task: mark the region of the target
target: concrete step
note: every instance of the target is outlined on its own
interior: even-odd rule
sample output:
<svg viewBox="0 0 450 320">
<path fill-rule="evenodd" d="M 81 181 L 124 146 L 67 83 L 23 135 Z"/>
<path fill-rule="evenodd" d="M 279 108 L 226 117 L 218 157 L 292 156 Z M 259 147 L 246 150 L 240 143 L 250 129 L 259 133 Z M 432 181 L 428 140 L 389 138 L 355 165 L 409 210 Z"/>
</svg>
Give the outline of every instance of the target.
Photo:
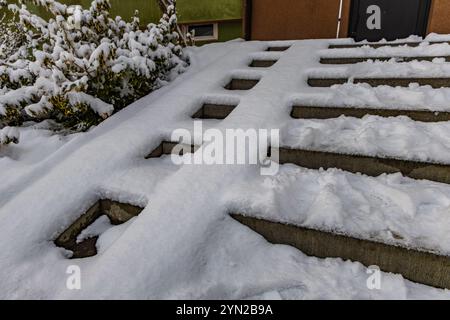
<svg viewBox="0 0 450 320">
<path fill-rule="evenodd" d="M 204 104 L 192 117 L 192 118 L 197 119 L 217 119 L 222 120 L 228 117 L 231 113 L 237 106 L 236 105 L 232 105 L 210 104 Z"/>
<path fill-rule="evenodd" d="M 170 155 L 174 152 L 174 148 L 180 144 L 177 142 L 163 141 L 161 144 L 148 155 L 144 158 L 147 159 L 160 158 L 161 156 L 166 155 Z M 180 145 L 184 148 L 183 149 L 179 154 L 180 156 L 184 154 L 185 152 L 188 153 L 193 153 L 197 151 L 200 147 L 195 145 L 182 144 Z"/>
<path fill-rule="evenodd" d="M 335 168 L 354 173 L 361 173 L 366 175 L 375 177 L 385 173 L 391 174 L 396 173 L 401 173 L 405 176 L 415 179 L 422 179 L 450 184 L 450 166 L 435 163 L 401 160 L 389 158 L 385 158 L 357 155 L 298 149 L 293 149 L 284 147 L 279 149 L 279 163 L 284 164 L 291 163 L 303 167 L 311 169 L 324 169 Z"/>
<path fill-rule="evenodd" d="M 97 219 L 104 215 L 106 215 L 110 220 L 111 224 L 116 225 L 122 224 L 137 216 L 142 212 L 143 208 L 106 199 L 103 199 L 94 204 L 91 208 L 82 215 L 62 233 L 58 237 L 54 242 L 56 246 L 61 247 L 73 252 L 71 259 L 85 258 L 97 255 L 96 243 L 99 237 L 89 238 L 77 244 L 77 238 L 82 232 L 84 230 L 94 223 Z"/>
<path fill-rule="evenodd" d="M 329 45 L 329 49 L 344 49 L 359 48 L 367 45 L 373 48 L 390 47 L 397 47 L 401 46 L 418 47 L 422 42 L 399 42 L 397 43 L 367 43 L 363 44 L 359 43 L 353 44 L 343 44 Z M 444 41 L 438 41 L 434 42 L 430 42 L 430 45 L 435 44 L 437 44 L 450 43 L 450 42 Z"/>
<path fill-rule="evenodd" d="M 250 67 L 263 68 L 268 68 L 274 65 L 277 61 L 278 60 L 253 60 L 251 64 L 249 65 Z"/>
<path fill-rule="evenodd" d="M 232 79 L 225 87 L 225 89 L 230 90 L 249 90 L 253 88 L 259 81 L 260 80 L 242 79 Z"/>
<path fill-rule="evenodd" d="M 321 58 L 320 61 L 321 64 L 333 64 L 337 65 L 346 64 L 354 64 L 364 62 L 369 60 L 378 61 L 388 61 L 395 58 L 397 62 L 423 61 L 432 61 L 437 58 L 443 58 L 446 62 L 450 62 L 450 56 L 421 56 L 423 57 L 352 57 L 330 58 Z"/>
<path fill-rule="evenodd" d="M 364 83 L 368 84 L 373 87 L 381 86 L 383 85 L 395 87 L 397 86 L 402 87 L 408 87 L 412 83 L 417 83 L 422 86 L 428 85 L 434 88 L 441 88 L 450 87 L 450 78 L 355 78 L 352 82 L 356 84 L 360 83 Z M 349 83 L 349 79 L 345 78 L 308 78 L 308 85 L 312 87 L 330 87 L 334 85 Z"/>
<path fill-rule="evenodd" d="M 330 119 L 337 118 L 343 115 L 350 117 L 361 118 L 367 115 L 374 115 L 384 117 L 389 117 L 406 116 L 413 120 L 423 122 L 437 122 L 450 121 L 450 112 L 435 112 L 428 110 L 414 110 L 390 109 L 368 108 L 342 107 L 328 107 L 306 106 L 293 106 L 291 114 L 291 118 L 302 119 Z"/>
<path fill-rule="evenodd" d="M 359 262 L 367 267 L 378 266 L 383 271 L 402 275 L 406 279 L 433 287 L 450 289 L 450 257 L 371 241 L 359 239 L 338 234 L 267 221 L 249 217 L 239 214 L 231 214 L 234 219 L 261 235 L 272 244 L 290 245 L 298 249 L 307 255 L 320 258 L 339 258 Z"/>
</svg>

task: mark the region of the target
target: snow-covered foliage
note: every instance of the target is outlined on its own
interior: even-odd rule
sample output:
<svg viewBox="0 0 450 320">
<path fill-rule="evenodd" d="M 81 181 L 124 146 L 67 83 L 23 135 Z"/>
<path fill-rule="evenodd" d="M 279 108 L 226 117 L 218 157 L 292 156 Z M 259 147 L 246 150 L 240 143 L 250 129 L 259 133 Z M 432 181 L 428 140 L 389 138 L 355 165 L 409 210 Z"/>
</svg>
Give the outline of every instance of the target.
<svg viewBox="0 0 450 320">
<path fill-rule="evenodd" d="M 94 0 L 88 10 L 78 5 L 65 5 L 53 0 L 20 0 L 18 4 L 0 0 L 0 5 L 15 16 L 7 22 L 2 21 L 0 42 L 0 129 L 9 126 L 19 126 L 25 121 L 52 120 L 61 127 L 71 130 L 86 130 L 132 102 L 167 83 L 173 76 L 184 71 L 188 63 L 188 59 L 183 53 L 177 28 L 175 0 L 170 1 L 170 5 L 158 24 L 150 24 L 141 31 L 138 11 L 129 23 L 119 17 L 110 17 L 110 0 Z M 47 20 L 27 9 L 26 2 L 44 8 L 52 16 Z M 16 136 L 9 139 L 1 139 L 0 143 L 18 141 Z"/>
<path fill-rule="evenodd" d="M 9 128 L 8 126 L 1 129 L 0 130 L 0 145 L 5 144 L 13 143 L 17 143 L 19 138 L 19 132 L 16 128 L 10 127 Z"/>
</svg>

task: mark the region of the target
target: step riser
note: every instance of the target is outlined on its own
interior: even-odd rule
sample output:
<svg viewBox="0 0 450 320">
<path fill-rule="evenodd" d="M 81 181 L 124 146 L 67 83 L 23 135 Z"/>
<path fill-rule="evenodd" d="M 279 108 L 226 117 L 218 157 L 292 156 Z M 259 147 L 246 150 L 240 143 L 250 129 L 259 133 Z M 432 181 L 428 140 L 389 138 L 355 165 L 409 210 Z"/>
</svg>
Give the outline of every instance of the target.
<svg viewBox="0 0 450 320">
<path fill-rule="evenodd" d="M 432 61 L 437 58 L 444 58 L 446 62 L 450 62 L 450 57 L 448 56 L 444 57 L 439 57 L 376 57 L 354 58 L 321 58 L 320 63 L 323 64 L 339 65 L 346 64 L 354 64 L 364 62 L 371 60 L 376 61 L 384 61 L 382 62 L 388 61 L 394 58 L 399 62 L 423 61 Z"/>
<path fill-rule="evenodd" d="M 258 84 L 259 80 L 253 80 L 237 79 L 233 79 L 229 84 L 225 86 L 225 89 L 230 90 L 249 90 L 251 89 Z"/>
<path fill-rule="evenodd" d="M 291 113 L 291 117 L 298 119 L 329 119 L 338 118 L 343 115 L 349 117 L 362 118 L 367 115 L 374 115 L 384 117 L 388 117 L 407 116 L 413 120 L 423 122 L 439 122 L 450 121 L 450 112 L 441 112 L 437 113 L 428 111 L 400 110 L 381 109 L 363 108 L 353 108 L 331 107 L 318 107 L 298 106 L 294 106 Z"/>
<path fill-rule="evenodd" d="M 280 52 L 288 50 L 291 47 L 289 46 L 280 46 L 278 47 L 269 47 L 267 50 L 267 51 L 272 52 Z"/>
<path fill-rule="evenodd" d="M 275 60 L 255 60 L 248 66 L 252 67 L 261 68 L 268 68 L 274 65 L 277 61 Z"/>
<path fill-rule="evenodd" d="M 385 173 L 391 174 L 400 172 L 405 176 L 415 179 L 427 180 L 450 184 L 450 166 L 441 165 L 408 161 L 351 155 L 312 151 L 283 148 L 279 148 L 279 164 L 286 164 L 291 163 L 302 167 L 316 170 L 321 168 L 325 169 L 336 168 L 353 173 L 361 173 L 370 176 L 376 177 Z"/>
<path fill-rule="evenodd" d="M 222 120 L 228 117 L 231 113 L 236 107 L 236 105 L 220 105 L 210 104 L 206 104 L 192 116 L 192 118 L 197 119 L 215 119 Z"/>
<path fill-rule="evenodd" d="M 390 47 L 408 46 L 409 47 L 417 47 L 423 42 L 410 42 L 408 43 L 380 43 L 360 44 L 339 45 L 331 45 L 330 44 L 329 49 L 343 49 L 360 48 L 368 45 L 373 48 Z M 448 42 L 436 41 L 438 42 L 430 42 L 430 45 L 437 44 L 441 44 L 450 43 Z"/>
<path fill-rule="evenodd" d="M 356 78 L 352 82 L 356 84 L 360 83 L 364 83 L 369 85 L 373 87 L 382 86 L 382 85 L 394 87 L 408 87 L 412 83 L 417 83 L 421 86 L 429 85 L 433 88 L 441 88 L 450 87 L 450 78 L 420 78 L 416 79 L 404 78 L 389 78 L 367 79 Z M 312 87 L 330 87 L 334 85 L 339 85 L 347 83 L 350 79 L 342 78 L 309 78 L 308 81 L 308 85 Z"/>
<path fill-rule="evenodd" d="M 87 239 L 80 243 L 76 243 L 77 238 L 81 233 L 84 230 L 97 220 L 97 219 L 103 215 L 107 215 L 113 225 L 119 225 L 124 223 L 137 216 L 142 212 L 143 208 L 105 199 L 107 200 L 100 200 L 80 217 L 61 234 L 54 242 L 56 246 L 64 248 L 73 252 L 72 259 L 81 258 L 85 258 L 97 255 L 96 244 L 98 237 Z"/>
<path fill-rule="evenodd" d="M 445 288 L 450 289 L 450 258 L 429 253 L 392 246 L 380 243 L 353 238 L 320 231 L 282 224 L 236 215 L 231 215 L 234 219 L 261 235 L 272 244 L 280 244 L 293 246 L 309 256 L 321 258 L 338 258 L 359 262 L 366 266 L 378 266 L 382 271 L 400 274 L 405 278 L 415 282 L 439 288 Z"/>
<path fill-rule="evenodd" d="M 170 142 L 164 141 L 155 149 L 147 156 L 144 158 L 149 159 L 159 158 L 165 155 L 170 155 L 173 153 L 173 149 L 179 144 L 176 142 Z M 193 153 L 199 149 L 199 147 L 198 146 L 183 144 L 184 150 Z"/>
</svg>

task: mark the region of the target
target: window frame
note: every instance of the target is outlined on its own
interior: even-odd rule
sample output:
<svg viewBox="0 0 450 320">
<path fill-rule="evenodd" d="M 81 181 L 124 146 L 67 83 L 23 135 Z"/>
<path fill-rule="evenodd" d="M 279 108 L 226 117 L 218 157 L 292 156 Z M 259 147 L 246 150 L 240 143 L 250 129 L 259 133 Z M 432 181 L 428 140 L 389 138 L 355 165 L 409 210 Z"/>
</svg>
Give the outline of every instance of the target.
<svg viewBox="0 0 450 320">
<path fill-rule="evenodd" d="M 186 35 L 189 31 L 189 27 L 212 25 L 213 27 L 213 35 L 211 36 L 195 36 L 193 37 L 194 41 L 200 41 L 198 42 L 205 41 L 217 41 L 219 38 L 219 23 L 217 22 L 208 22 L 204 23 L 192 23 L 184 24 L 183 26 L 184 32 Z"/>
</svg>

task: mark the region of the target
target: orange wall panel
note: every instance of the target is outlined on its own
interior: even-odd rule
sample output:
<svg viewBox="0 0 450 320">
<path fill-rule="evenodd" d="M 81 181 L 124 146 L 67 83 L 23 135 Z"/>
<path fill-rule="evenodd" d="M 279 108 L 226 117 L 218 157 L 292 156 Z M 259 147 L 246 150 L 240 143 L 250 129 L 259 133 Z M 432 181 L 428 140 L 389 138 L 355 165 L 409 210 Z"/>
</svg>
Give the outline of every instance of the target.
<svg viewBox="0 0 450 320">
<path fill-rule="evenodd" d="M 432 3 L 428 27 L 428 34 L 433 32 L 438 33 L 450 34 L 450 0 L 433 0 Z"/>
<path fill-rule="evenodd" d="M 335 38 L 336 35 L 340 0 L 253 0 L 252 7 L 251 40 L 278 40 L 301 39 L 326 38 Z M 342 22 L 340 36 L 347 37 L 350 0 L 344 0 L 343 20 Z"/>
</svg>

